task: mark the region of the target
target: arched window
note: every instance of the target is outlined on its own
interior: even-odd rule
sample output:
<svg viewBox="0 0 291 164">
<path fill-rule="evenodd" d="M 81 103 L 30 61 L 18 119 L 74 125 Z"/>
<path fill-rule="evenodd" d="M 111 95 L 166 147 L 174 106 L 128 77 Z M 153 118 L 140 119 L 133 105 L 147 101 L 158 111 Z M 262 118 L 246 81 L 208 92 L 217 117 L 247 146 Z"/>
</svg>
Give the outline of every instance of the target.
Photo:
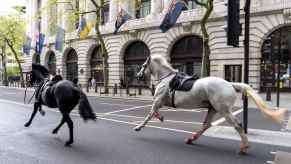
<svg viewBox="0 0 291 164">
<path fill-rule="evenodd" d="M 136 3 L 138 4 L 136 12 L 136 18 L 143 18 L 150 14 L 151 10 L 150 11 L 151 7 L 151 0 L 141 0 L 140 3 Z"/>
<path fill-rule="evenodd" d="M 149 86 L 150 80 L 150 79 L 151 78 L 147 77 L 142 81 L 138 81 L 136 77 L 136 73 L 137 74 L 139 70 L 141 65 L 146 61 L 146 59 L 150 54 L 150 52 L 148 48 L 144 43 L 140 41 L 136 41 L 131 44 L 126 48 L 124 56 L 124 73 L 125 75 L 124 82 L 126 86 L 141 86 L 145 87 Z"/>
<path fill-rule="evenodd" d="M 91 55 L 90 61 L 91 69 L 91 77 L 95 79 L 97 85 L 102 85 L 104 84 L 103 69 L 103 60 L 101 54 L 101 47 L 95 47 L 92 52 Z"/>
<path fill-rule="evenodd" d="M 262 49 L 261 68 L 261 90 L 264 90 L 266 86 L 271 87 L 276 87 L 276 83 L 277 75 L 279 72 L 279 67 L 280 69 L 280 78 L 286 77 L 287 76 L 291 74 L 291 26 L 286 26 L 288 27 L 283 27 L 273 32 L 267 37 L 263 43 Z M 283 89 L 287 89 L 290 90 L 291 88 L 291 82 L 287 77 L 284 81 L 283 79 L 283 86 L 282 84 Z"/>
<path fill-rule="evenodd" d="M 39 64 L 40 64 L 40 55 L 36 53 L 34 53 L 32 59 L 32 63 Z"/>
<path fill-rule="evenodd" d="M 181 72 L 183 72 L 189 75 L 191 75 L 195 74 L 199 76 L 200 76 L 202 59 L 203 49 L 203 42 L 202 38 L 195 36 L 186 36 L 176 42 L 173 46 L 171 53 L 171 62 L 174 68 L 178 69 Z"/>
<path fill-rule="evenodd" d="M 48 69 L 50 73 L 50 74 L 55 75 L 56 75 L 56 58 L 54 52 L 50 52 L 49 57 L 47 63 Z"/>
<path fill-rule="evenodd" d="M 73 49 L 69 50 L 69 51 L 67 55 L 66 62 L 67 78 L 67 79 L 72 81 L 77 78 L 78 78 L 78 64 L 77 62 L 78 60 L 76 51 Z"/>
</svg>

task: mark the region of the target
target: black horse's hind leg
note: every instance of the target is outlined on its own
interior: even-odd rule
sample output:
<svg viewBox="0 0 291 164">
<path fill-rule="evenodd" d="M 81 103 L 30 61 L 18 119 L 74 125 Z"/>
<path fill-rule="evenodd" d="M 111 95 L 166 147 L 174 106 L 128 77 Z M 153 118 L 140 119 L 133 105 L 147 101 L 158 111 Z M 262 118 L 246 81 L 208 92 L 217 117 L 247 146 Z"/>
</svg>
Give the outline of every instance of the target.
<svg viewBox="0 0 291 164">
<path fill-rule="evenodd" d="M 67 123 L 69 130 L 69 135 L 70 135 L 69 139 L 66 143 L 65 146 L 69 146 L 74 142 L 73 135 L 73 122 L 70 117 L 69 114 L 63 114 L 63 116 L 65 120 L 66 124 Z"/>
<path fill-rule="evenodd" d="M 52 132 L 53 134 L 57 134 L 58 132 L 58 131 L 65 122 L 65 121 L 64 117 L 63 117 L 60 123 Z"/>
<path fill-rule="evenodd" d="M 29 127 L 31 125 L 32 121 L 35 116 L 37 112 L 39 107 L 40 107 L 39 103 L 35 102 L 34 105 L 34 109 L 31 116 L 29 121 L 27 123 L 26 122 L 24 126 L 27 127 Z"/>
</svg>

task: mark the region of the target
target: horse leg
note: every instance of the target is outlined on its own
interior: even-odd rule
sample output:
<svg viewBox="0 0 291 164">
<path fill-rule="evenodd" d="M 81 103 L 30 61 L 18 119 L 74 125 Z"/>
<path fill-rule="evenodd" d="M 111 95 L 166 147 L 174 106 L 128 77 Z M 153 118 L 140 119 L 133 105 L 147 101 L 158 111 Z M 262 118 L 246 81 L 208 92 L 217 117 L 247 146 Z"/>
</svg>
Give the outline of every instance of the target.
<svg viewBox="0 0 291 164">
<path fill-rule="evenodd" d="M 211 123 L 216 113 L 216 110 L 212 108 L 209 108 L 207 114 L 203 123 L 203 125 L 201 129 L 197 132 L 193 132 L 192 136 L 190 137 L 192 138 L 188 138 L 185 140 L 186 144 L 192 144 L 192 142 L 198 139 L 207 129 L 211 127 Z"/>
<path fill-rule="evenodd" d="M 244 132 L 242 127 L 237 118 L 236 118 L 230 113 L 228 113 L 224 115 L 225 118 L 230 125 L 232 125 L 239 134 L 242 140 L 242 144 L 240 146 L 240 154 L 244 155 L 245 154 L 247 153 L 247 150 L 249 147 L 248 139 Z"/>
<path fill-rule="evenodd" d="M 69 133 L 70 137 L 69 135 L 69 139 L 66 143 L 65 146 L 69 146 L 74 142 L 73 135 L 73 122 L 70 117 L 69 114 L 64 114 L 63 116 L 65 120 L 66 124 L 67 123 L 69 129 Z"/>
<path fill-rule="evenodd" d="M 155 117 L 161 121 L 159 122 L 163 122 L 164 120 L 164 116 L 160 115 L 160 113 L 158 112 L 154 112 L 154 117 Z"/>
<path fill-rule="evenodd" d="M 64 115 L 60 123 L 52 132 L 52 134 L 57 134 L 58 132 L 58 131 L 65 122 Z"/>
<path fill-rule="evenodd" d="M 34 109 L 28 122 L 24 124 L 26 125 L 23 126 L 28 127 L 31 125 L 32 121 L 36 114 L 40 105 L 36 102 L 34 104 Z"/>
<path fill-rule="evenodd" d="M 42 116 L 45 116 L 45 112 L 42 108 L 41 104 L 39 107 L 39 111 Z"/>
<path fill-rule="evenodd" d="M 140 131 L 144 126 L 145 128 L 145 126 L 152 118 L 157 112 L 158 114 L 158 109 L 161 107 L 160 102 L 161 101 L 154 101 L 154 104 L 153 102 L 152 108 L 150 112 L 142 123 L 134 128 L 135 131 Z"/>
</svg>

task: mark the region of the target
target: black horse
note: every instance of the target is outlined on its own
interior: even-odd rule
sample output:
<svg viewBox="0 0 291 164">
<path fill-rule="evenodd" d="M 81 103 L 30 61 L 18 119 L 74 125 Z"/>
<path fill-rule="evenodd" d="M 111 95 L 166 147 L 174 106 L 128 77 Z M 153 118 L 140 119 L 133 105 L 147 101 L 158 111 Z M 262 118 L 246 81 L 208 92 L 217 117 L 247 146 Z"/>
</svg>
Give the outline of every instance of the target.
<svg viewBox="0 0 291 164">
<path fill-rule="evenodd" d="M 84 121 L 89 120 L 96 120 L 96 115 L 93 111 L 91 106 L 86 96 L 83 91 L 78 88 L 77 85 L 72 82 L 67 80 L 63 80 L 61 76 L 57 75 L 51 80 L 48 79 L 49 75 L 48 69 L 41 65 L 37 64 L 32 64 L 32 70 L 30 73 L 30 77 L 28 81 L 30 85 L 37 84 L 34 107 L 30 120 L 25 124 L 25 127 L 29 127 L 35 115 L 38 110 L 41 114 L 45 114 L 44 113 L 41 108 L 42 104 L 51 108 L 58 108 L 63 117 L 60 123 L 52 132 L 53 134 L 57 134 L 58 131 L 65 122 L 67 123 L 69 130 L 70 135 L 69 139 L 64 146 L 70 146 L 74 142 L 73 135 L 73 122 L 70 117 L 70 113 L 77 104 L 79 104 L 79 113 L 84 120 Z"/>
</svg>

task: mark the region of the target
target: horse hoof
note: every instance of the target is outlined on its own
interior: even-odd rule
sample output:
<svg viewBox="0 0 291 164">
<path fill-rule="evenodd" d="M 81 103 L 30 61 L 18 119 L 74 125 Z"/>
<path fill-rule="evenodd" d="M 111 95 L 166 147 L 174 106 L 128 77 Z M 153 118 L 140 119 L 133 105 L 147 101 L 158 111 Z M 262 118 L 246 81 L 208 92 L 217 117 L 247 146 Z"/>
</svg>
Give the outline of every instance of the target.
<svg viewBox="0 0 291 164">
<path fill-rule="evenodd" d="M 193 143 L 191 138 L 187 138 L 186 140 L 185 138 L 185 143 L 190 145 L 194 144 Z"/>
<path fill-rule="evenodd" d="M 45 111 L 41 110 L 39 111 L 42 116 L 45 116 L 46 112 L 45 114 Z"/>
<path fill-rule="evenodd" d="M 65 147 L 70 147 L 72 145 L 73 141 L 68 141 L 65 143 Z"/>
<path fill-rule="evenodd" d="M 54 129 L 52 132 L 52 134 L 57 134 L 58 132 L 58 130 Z"/>
<path fill-rule="evenodd" d="M 134 130 L 138 132 L 139 131 L 141 131 L 141 128 L 139 127 L 135 127 Z"/>
<path fill-rule="evenodd" d="M 161 121 L 159 122 L 164 122 L 164 116 L 161 116 L 159 120 Z"/>
<path fill-rule="evenodd" d="M 28 123 L 27 123 L 23 126 L 28 127 L 30 126 L 30 125 L 29 121 Z"/>
<path fill-rule="evenodd" d="M 249 146 L 241 145 L 240 146 L 240 150 L 239 154 L 242 155 L 247 155 L 248 150 Z"/>
</svg>

